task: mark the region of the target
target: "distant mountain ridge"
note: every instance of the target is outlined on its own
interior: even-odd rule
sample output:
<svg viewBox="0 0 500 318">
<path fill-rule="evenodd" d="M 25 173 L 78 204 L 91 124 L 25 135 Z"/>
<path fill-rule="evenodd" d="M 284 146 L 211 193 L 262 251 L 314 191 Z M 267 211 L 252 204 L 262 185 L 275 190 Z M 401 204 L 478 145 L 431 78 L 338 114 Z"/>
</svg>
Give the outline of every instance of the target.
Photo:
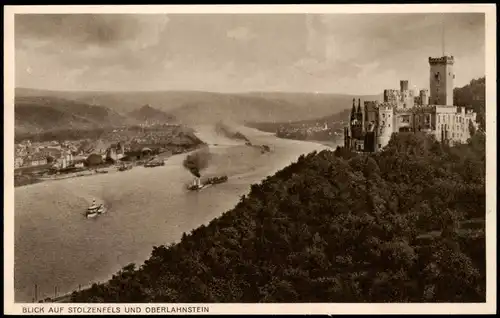
<svg viewBox="0 0 500 318">
<path fill-rule="evenodd" d="M 131 119 L 107 107 L 97 106 L 52 96 L 15 96 L 15 127 L 16 133 L 29 133 L 65 129 L 91 129 L 124 125 L 132 123 Z"/>
<path fill-rule="evenodd" d="M 16 88 L 16 96 L 53 96 L 77 101 L 91 105 L 105 106 L 123 114 L 133 111 L 139 107 L 146 104 L 177 117 L 185 122 L 194 121 L 199 121 L 199 117 L 204 117 L 205 121 L 214 123 L 219 121 L 221 115 L 228 117 L 221 119 L 238 121 L 249 120 L 295 120 L 320 117 L 350 107 L 353 98 L 369 99 L 378 98 L 378 96 L 356 96 L 340 94 L 331 94 L 267 92 L 231 93 L 221 93 L 194 91 L 162 91 L 140 92 L 86 92 L 48 91 L 20 88 Z M 283 111 L 294 111 L 291 113 L 283 113 Z M 246 106 L 252 106 L 249 110 Z"/>
<path fill-rule="evenodd" d="M 165 121 L 188 125 L 199 124 L 215 124 L 221 120 L 242 123 L 288 123 L 327 122 L 343 120 L 351 106 L 353 99 L 370 100 L 380 100 L 382 95 L 358 95 L 274 92 L 220 93 L 196 91 L 145 91 L 141 92 L 55 91 L 20 88 L 16 88 L 15 109 L 15 122 L 16 132 L 33 133 L 56 129 L 88 129 L 128 125 L 149 121 Z M 471 106 L 478 114 L 479 121 L 484 125 L 485 107 L 485 78 L 482 77 L 463 87 L 455 88 L 455 104 Z"/>
<path fill-rule="evenodd" d="M 170 115 L 147 104 L 138 109 L 128 113 L 128 116 L 142 122 L 168 122 L 170 123 L 175 121 L 175 116 Z"/>
</svg>

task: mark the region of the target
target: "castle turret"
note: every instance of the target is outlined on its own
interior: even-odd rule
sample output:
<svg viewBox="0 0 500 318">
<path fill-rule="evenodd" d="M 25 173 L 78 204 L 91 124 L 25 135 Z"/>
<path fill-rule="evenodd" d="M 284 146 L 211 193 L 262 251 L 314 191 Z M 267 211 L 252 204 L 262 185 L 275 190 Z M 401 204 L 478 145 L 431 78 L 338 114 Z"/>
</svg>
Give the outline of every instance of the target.
<svg viewBox="0 0 500 318">
<path fill-rule="evenodd" d="M 351 113 L 351 124 L 352 122 L 352 121 L 356 119 L 356 113 L 355 100 L 353 97 L 353 103 Z"/>
<path fill-rule="evenodd" d="M 361 102 L 359 98 L 358 100 L 357 117 L 358 120 L 362 122 L 363 120 L 363 113 L 361 107 Z"/>
<path fill-rule="evenodd" d="M 424 106 L 429 104 L 429 93 L 427 89 L 421 89 L 419 93 L 419 100 L 421 105 L 425 105 Z"/>
<path fill-rule="evenodd" d="M 400 90 L 401 92 L 408 91 L 408 80 L 401 80 L 400 83 Z"/>
</svg>

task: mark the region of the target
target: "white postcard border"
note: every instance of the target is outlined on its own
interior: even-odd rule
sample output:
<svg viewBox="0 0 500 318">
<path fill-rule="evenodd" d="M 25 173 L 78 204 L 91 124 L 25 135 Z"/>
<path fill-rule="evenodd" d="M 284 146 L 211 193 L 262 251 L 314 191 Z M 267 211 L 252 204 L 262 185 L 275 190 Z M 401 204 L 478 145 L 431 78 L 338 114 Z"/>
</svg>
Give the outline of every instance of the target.
<svg viewBox="0 0 500 318">
<path fill-rule="evenodd" d="M 69 308 L 80 308 L 86 311 L 98 308 L 120 308 L 120 314 L 125 314 L 125 308 L 141 308 L 141 314 L 154 314 L 151 308 L 177 308 L 200 307 L 202 312 L 164 312 L 160 314 L 314 314 L 381 313 L 401 314 L 406 313 L 439 313 L 443 314 L 458 313 L 496 313 L 496 307 L 496 132 L 496 13 L 494 4 L 406 4 L 402 5 L 248 5 L 231 6 L 225 5 L 201 6 L 169 6 L 165 5 L 153 6 L 4 6 L 4 15 L 4 173 L 4 314 L 22 314 L 31 308 L 43 308 L 44 314 L 61 314 L 48 312 L 50 308 L 63 308 L 63 314 L 69 314 Z M 486 24 L 485 35 L 486 69 L 486 104 L 491 106 L 486 108 L 486 124 L 488 131 L 486 142 L 487 161 L 486 172 L 487 213 L 486 217 L 487 299 L 486 303 L 474 304 L 455 303 L 451 304 L 329 304 L 325 303 L 307 304 L 129 304 L 29 304 L 14 303 L 14 206 L 13 165 L 14 141 L 14 89 L 15 85 L 14 14 L 27 13 L 144 13 L 152 14 L 165 13 L 241 14 L 256 13 L 262 14 L 339 13 L 429 13 L 431 12 L 484 12 Z M 89 314 L 87 312 L 72 314 Z M 208 307 L 208 313 L 203 311 Z"/>
</svg>

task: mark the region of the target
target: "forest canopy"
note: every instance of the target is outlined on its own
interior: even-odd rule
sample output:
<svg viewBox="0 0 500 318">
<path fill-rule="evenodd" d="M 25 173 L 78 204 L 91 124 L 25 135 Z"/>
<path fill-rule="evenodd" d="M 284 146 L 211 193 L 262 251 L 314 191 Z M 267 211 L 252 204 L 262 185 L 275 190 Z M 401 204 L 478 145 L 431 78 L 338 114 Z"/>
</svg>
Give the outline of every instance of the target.
<svg viewBox="0 0 500 318">
<path fill-rule="evenodd" d="M 104 284 L 95 284 L 89 289 L 73 293 L 72 302 L 318 302 L 485 302 L 486 281 L 484 220 L 485 216 L 485 134 L 479 130 L 466 144 L 452 147 L 437 142 L 433 136 L 408 133 L 394 134 L 384 151 L 371 154 L 356 154 L 343 149 L 310 153 L 262 182 L 251 186 L 251 192 L 242 198 L 234 209 L 183 236 L 180 243 L 154 247 L 150 258 L 140 267 L 130 263 Z"/>
<path fill-rule="evenodd" d="M 485 98 L 485 91 L 486 85 L 485 76 L 480 78 L 471 80 L 470 83 L 462 87 L 454 89 L 454 105 L 470 107 L 473 111 L 477 113 L 477 120 L 479 124 L 480 129 L 485 130 L 485 117 L 486 113 L 485 106 L 486 99 Z"/>
</svg>

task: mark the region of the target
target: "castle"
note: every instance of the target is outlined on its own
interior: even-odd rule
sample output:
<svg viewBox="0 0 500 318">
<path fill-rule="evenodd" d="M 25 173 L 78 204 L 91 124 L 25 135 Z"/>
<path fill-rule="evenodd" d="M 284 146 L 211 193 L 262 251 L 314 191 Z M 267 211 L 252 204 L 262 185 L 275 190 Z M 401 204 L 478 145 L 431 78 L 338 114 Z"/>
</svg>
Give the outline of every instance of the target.
<svg viewBox="0 0 500 318">
<path fill-rule="evenodd" d="M 402 132 L 424 132 L 435 135 L 436 139 L 448 143 L 465 143 L 470 136 L 469 124 L 474 125 L 477 129 L 476 114 L 471 110 L 467 110 L 463 107 L 453 106 L 453 81 L 455 77 L 453 70 L 454 56 L 445 56 L 437 58 L 429 57 L 430 73 L 430 90 L 420 90 L 417 97 L 413 90 L 409 90 L 407 80 L 400 81 L 400 90 L 388 89 L 384 90 L 383 102 L 375 101 L 365 101 L 361 108 L 361 99 L 356 107 L 354 99 L 348 127 L 344 128 L 344 147 L 356 151 L 375 152 L 387 145 L 393 133 Z"/>
</svg>

